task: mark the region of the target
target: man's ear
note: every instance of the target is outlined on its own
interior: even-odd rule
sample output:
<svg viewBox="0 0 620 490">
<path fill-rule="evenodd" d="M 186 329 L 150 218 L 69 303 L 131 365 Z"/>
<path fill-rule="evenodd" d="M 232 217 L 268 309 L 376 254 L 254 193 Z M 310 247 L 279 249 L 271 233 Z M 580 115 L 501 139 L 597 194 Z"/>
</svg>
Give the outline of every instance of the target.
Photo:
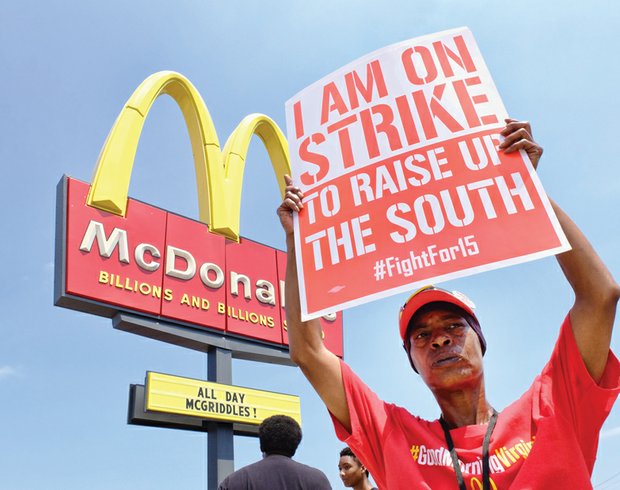
<svg viewBox="0 0 620 490">
<path fill-rule="evenodd" d="M 403 342 L 402 346 L 406 354 L 410 364 L 412 368 L 415 372 L 419 374 L 419 372 L 416 368 L 412 359 L 408 348 L 407 343 Z"/>
</svg>

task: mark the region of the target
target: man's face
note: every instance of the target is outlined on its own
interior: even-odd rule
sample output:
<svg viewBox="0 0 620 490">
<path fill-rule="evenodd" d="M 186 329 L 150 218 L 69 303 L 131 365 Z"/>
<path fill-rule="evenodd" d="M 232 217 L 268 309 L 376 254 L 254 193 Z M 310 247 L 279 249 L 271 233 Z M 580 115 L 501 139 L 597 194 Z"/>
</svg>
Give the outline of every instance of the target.
<svg viewBox="0 0 620 490">
<path fill-rule="evenodd" d="M 452 389 L 464 388 L 469 384 L 473 386 L 478 384 L 482 378 L 483 368 L 481 347 L 478 337 L 465 318 L 457 312 L 439 308 L 421 314 L 414 318 L 414 323 L 410 333 L 410 356 L 416 368 L 427 385 L 431 390 Z"/>
<path fill-rule="evenodd" d="M 359 463 L 356 459 L 350 456 L 341 456 L 338 465 L 339 473 L 345 487 L 353 487 L 357 484 L 362 481 L 365 475 L 365 467 Z"/>
</svg>

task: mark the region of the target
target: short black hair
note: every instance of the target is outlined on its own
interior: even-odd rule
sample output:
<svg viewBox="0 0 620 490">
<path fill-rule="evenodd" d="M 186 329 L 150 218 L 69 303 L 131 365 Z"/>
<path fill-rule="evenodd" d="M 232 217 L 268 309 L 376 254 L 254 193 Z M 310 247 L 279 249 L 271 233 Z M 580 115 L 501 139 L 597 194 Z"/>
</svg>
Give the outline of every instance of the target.
<svg viewBox="0 0 620 490">
<path fill-rule="evenodd" d="M 302 433 L 301 428 L 297 422 L 291 417 L 284 415 L 275 415 L 265 419 L 259 426 L 259 431 L 260 448 L 263 453 L 268 454 L 280 454 L 289 457 L 293 456 L 302 439 Z"/>
<path fill-rule="evenodd" d="M 360 466 L 364 466 L 363 464 L 357 457 L 353 452 L 350 447 L 346 446 L 340 452 L 340 457 L 347 456 L 348 456 L 354 459 Z M 369 477 L 369 472 L 366 468 L 365 472 L 367 477 Z"/>
</svg>

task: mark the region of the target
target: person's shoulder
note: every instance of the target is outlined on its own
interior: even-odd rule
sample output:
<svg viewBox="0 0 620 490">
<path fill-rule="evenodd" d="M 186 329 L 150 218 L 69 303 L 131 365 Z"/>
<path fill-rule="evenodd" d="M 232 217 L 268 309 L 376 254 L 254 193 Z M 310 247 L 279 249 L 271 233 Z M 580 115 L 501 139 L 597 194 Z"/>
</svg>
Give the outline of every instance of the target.
<svg viewBox="0 0 620 490">
<path fill-rule="evenodd" d="M 300 470 L 305 470 L 320 471 L 318 469 L 295 460 L 289 457 L 276 455 L 273 455 L 266 459 L 271 458 L 272 461 L 278 461 L 279 464 L 283 464 L 291 466 L 296 468 Z"/>
<path fill-rule="evenodd" d="M 288 457 L 280 455 L 271 455 L 262 460 L 273 469 L 277 467 L 282 470 L 284 469 L 289 476 L 296 475 L 295 479 L 300 478 L 304 485 L 317 490 L 326 489 L 332 489 L 327 476 L 319 469 L 297 461 Z"/>
<path fill-rule="evenodd" d="M 422 428 L 429 428 L 433 425 L 438 424 L 438 419 L 432 420 L 428 420 L 421 417 L 410 412 L 408 409 L 393 403 L 384 402 L 386 412 L 392 420 L 396 421 L 400 424 L 414 424 L 419 426 Z"/>
<path fill-rule="evenodd" d="M 296 465 L 298 467 L 307 471 L 312 472 L 318 474 L 324 475 L 324 473 L 319 469 L 300 462 L 291 459 L 292 463 Z"/>
<path fill-rule="evenodd" d="M 318 481 L 323 481 L 327 482 L 328 480 L 324 472 L 319 469 L 291 459 L 291 461 L 298 469 L 298 470 L 303 472 L 307 475 L 314 477 Z"/>
<path fill-rule="evenodd" d="M 237 470 L 232 473 L 227 477 L 223 480 L 222 485 L 225 482 L 230 485 L 237 485 L 250 479 L 252 475 L 261 469 L 262 464 L 264 460 L 259 460 L 259 461 L 252 463 Z"/>
<path fill-rule="evenodd" d="M 248 475 L 246 471 L 247 467 L 243 467 L 227 476 L 220 484 L 218 487 L 218 490 L 228 490 L 236 488 L 242 488 L 248 480 Z"/>
</svg>

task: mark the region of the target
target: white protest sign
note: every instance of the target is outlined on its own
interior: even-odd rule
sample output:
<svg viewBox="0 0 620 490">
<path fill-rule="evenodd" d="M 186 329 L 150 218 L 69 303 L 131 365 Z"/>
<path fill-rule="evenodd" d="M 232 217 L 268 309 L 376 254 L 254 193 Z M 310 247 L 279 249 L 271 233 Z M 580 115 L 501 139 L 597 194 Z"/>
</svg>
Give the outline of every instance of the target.
<svg viewBox="0 0 620 490">
<path fill-rule="evenodd" d="M 294 182 L 303 189 L 305 207 L 295 220 L 296 248 L 301 290 L 302 317 L 306 319 L 432 283 L 544 257 L 570 248 L 529 159 L 523 152 L 508 154 L 496 150 L 507 113 L 470 30 L 462 28 L 400 42 L 366 55 L 309 86 L 286 103 L 287 126 Z"/>
</svg>

